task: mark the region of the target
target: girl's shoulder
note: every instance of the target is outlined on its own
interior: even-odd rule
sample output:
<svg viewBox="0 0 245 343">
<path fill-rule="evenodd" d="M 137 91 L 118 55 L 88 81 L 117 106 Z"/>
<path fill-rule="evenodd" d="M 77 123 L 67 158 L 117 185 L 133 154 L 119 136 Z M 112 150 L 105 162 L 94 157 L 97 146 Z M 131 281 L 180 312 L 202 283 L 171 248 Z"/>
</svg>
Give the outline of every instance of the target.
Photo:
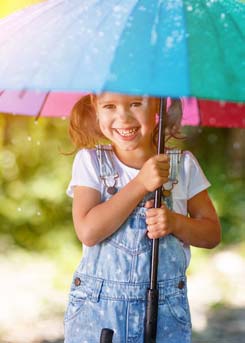
<svg viewBox="0 0 245 343">
<path fill-rule="evenodd" d="M 181 154 L 181 163 L 182 167 L 183 167 L 187 170 L 194 168 L 198 170 L 201 170 L 201 167 L 197 159 L 191 151 L 187 150 L 183 150 Z"/>
<path fill-rule="evenodd" d="M 96 169 L 98 168 L 98 162 L 95 148 L 83 148 L 79 150 L 78 150 L 75 155 L 73 165 L 73 169 L 78 169 L 85 168 L 89 169 L 92 167 Z"/>
</svg>

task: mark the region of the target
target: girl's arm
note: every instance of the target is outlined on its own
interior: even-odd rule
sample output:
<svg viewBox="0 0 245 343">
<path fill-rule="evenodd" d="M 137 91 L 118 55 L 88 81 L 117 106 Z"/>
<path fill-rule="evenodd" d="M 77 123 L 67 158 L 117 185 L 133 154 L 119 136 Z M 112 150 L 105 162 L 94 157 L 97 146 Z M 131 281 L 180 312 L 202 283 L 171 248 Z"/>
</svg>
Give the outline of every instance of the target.
<svg viewBox="0 0 245 343">
<path fill-rule="evenodd" d="M 221 237 L 221 226 L 214 207 L 209 197 L 208 192 L 204 190 L 188 200 L 188 211 L 189 217 L 170 211 L 164 204 L 161 209 L 156 209 L 150 208 L 147 212 L 147 217 L 146 221 L 148 225 L 148 236 L 151 238 L 159 238 L 171 233 L 187 244 L 204 248 L 213 248 L 220 243 Z M 149 201 L 145 206 L 149 208 L 152 205 Z"/>
<path fill-rule="evenodd" d="M 76 233 L 80 241 L 82 241 L 85 245 L 92 246 L 102 241 L 116 231 L 123 223 L 138 204 L 148 192 L 152 191 L 167 181 L 169 172 L 169 161 L 167 155 L 158 155 L 147 160 L 137 176 L 118 192 L 105 202 L 101 202 L 101 194 L 96 190 L 88 187 L 78 186 L 74 187 L 73 210 L 73 219 Z"/>
</svg>

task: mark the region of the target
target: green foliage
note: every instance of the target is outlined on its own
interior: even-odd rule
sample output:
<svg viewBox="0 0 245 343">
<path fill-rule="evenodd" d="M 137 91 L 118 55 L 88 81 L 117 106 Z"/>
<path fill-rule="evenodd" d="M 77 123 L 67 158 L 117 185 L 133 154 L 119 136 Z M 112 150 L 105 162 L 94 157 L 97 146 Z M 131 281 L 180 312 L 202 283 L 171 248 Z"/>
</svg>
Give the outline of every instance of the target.
<svg viewBox="0 0 245 343">
<path fill-rule="evenodd" d="M 65 155 L 61 152 L 70 152 L 74 149 L 69 140 L 67 132 L 68 121 L 60 118 L 40 118 L 36 123 L 33 118 L 5 115 L 0 115 L 0 142 L 1 146 L 0 163 L 0 232 L 1 238 L 0 249 L 5 250 L 12 244 L 31 250 L 46 250 L 53 251 L 62 250 L 62 243 L 79 245 L 73 230 L 71 214 L 71 201 L 65 193 L 71 174 L 71 168 L 74 155 Z M 242 190 L 243 184 L 242 145 L 244 141 L 244 135 L 242 130 L 237 130 L 202 128 L 185 128 L 186 139 L 181 142 L 182 148 L 191 150 L 195 154 L 212 184 L 210 192 L 221 219 L 223 230 L 223 244 L 231 244 L 240 241 L 245 238 L 245 217 L 242 207 L 243 194 Z"/>
<path fill-rule="evenodd" d="M 244 158 L 245 132 L 241 129 L 228 129 L 206 128 L 185 128 L 187 138 L 183 144 L 184 148 L 191 150 L 198 159 L 207 177 L 212 184 L 209 191 L 220 218 L 222 226 L 223 235 L 222 244 L 231 244 L 240 242 L 245 239 L 245 222 L 244 199 Z"/>
<path fill-rule="evenodd" d="M 1 165 L 0 176 L 1 189 L 0 198 L 0 223 L 1 221 L 0 233 L 5 236 L 9 235 L 14 243 L 27 249 L 41 250 L 47 246 L 47 242 L 44 238 L 50 232 L 57 232 L 57 235 L 72 229 L 71 214 L 71 200 L 66 196 L 65 191 L 71 175 L 71 168 L 73 156 L 65 156 L 61 152 L 68 152 L 74 150 L 68 139 L 67 130 L 67 122 L 61 119 L 49 119 L 41 118 L 36 122 L 31 118 L 21 117 L 3 116 L 1 119 L 1 135 L 2 139 L 0 160 Z"/>
</svg>

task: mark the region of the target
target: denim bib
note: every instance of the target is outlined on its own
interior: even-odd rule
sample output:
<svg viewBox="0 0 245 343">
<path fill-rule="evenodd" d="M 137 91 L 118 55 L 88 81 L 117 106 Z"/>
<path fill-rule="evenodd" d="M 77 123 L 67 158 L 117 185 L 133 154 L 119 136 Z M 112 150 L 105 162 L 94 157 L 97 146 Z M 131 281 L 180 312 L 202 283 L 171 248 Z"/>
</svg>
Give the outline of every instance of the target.
<svg viewBox="0 0 245 343">
<path fill-rule="evenodd" d="M 100 330 L 104 327 L 108 327 L 114 330 L 113 342 L 124 343 L 124 342 L 143 343 L 145 301 L 146 291 L 149 286 L 152 241 L 147 236 L 147 226 L 145 222 L 145 201 L 154 198 L 154 193 L 148 193 L 116 232 L 99 244 L 86 248 L 83 258 L 74 275 L 71 289 L 69 302 L 65 317 L 65 343 L 99 343 Z M 159 239 L 159 253 L 158 276 L 159 299 L 157 343 L 190 343 L 190 316 L 188 302 L 186 294 L 186 280 L 185 273 L 187 265 L 184 249 L 181 242 L 173 234 Z M 106 201 L 112 197 L 114 193 L 120 190 L 118 184 L 119 174 L 115 168 L 114 155 L 112 147 L 99 145 L 97 149 L 97 156 L 100 168 L 100 177 L 103 184 L 102 200 Z M 179 164 L 181 157 L 181 150 L 167 150 L 170 160 L 170 171 L 169 182 L 163 186 L 163 202 L 172 210 L 173 202 L 171 190 L 177 182 Z"/>
</svg>

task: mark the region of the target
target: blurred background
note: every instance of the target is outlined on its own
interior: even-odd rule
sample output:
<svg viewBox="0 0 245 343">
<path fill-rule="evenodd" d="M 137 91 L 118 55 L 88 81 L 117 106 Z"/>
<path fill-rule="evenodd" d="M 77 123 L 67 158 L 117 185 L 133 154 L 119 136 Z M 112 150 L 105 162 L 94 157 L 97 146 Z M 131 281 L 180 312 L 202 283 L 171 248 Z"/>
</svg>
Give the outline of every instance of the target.
<svg viewBox="0 0 245 343">
<path fill-rule="evenodd" d="M 71 175 L 71 168 L 74 155 L 63 155 L 73 150 L 67 134 L 68 120 L 64 118 L 40 118 L 36 121 L 29 117 L 0 114 L 0 184 L 0 273 L 1 277 L 0 290 L 0 342 L 22 343 L 47 342 L 63 342 L 63 316 L 72 275 L 81 257 L 82 248 L 74 233 L 71 215 L 71 200 L 66 196 L 65 191 Z M 188 270 L 189 280 L 189 294 L 193 318 L 194 342 L 244 342 L 245 332 L 245 296 L 244 292 L 245 262 L 244 160 L 245 142 L 244 129 L 225 129 L 197 127 L 184 127 L 183 132 L 187 138 L 179 142 L 182 148 L 191 150 L 197 157 L 212 184 L 210 193 L 222 222 L 223 234 L 222 245 L 212 250 L 199 249 L 193 248 L 191 264 Z"/>
<path fill-rule="evenodd" d="M 71 200 L 66 196 L 65 191 L 71 175 L 71 168 L 74 155 L 63 154 L 73 150 L 67 134 L 68 120 L 64 118 L 39 118 L 37 122 L 31 117 L 0 114 L 0 273 L 1 277 L 0 288 L 0 343 L 54 343 L 63 342 L 63 317 L 72 275 L 81 257 L 82 247 L 75 236 L 71 215 Z M 179 142 L 181 149 L 189 149 L 195 154 L 212 185 L 209 191 L 218 212 L 222 224 L 223 234 L 223 241 L 217 248 L 210 250 L 192 248 L 192 260 L 188 270 L 189 282 L 189 296 L 192 314 L 194 336 L 193 343 L 229 342 L 236 343 L 245 342 L 245 294 L 244 290 L 245 270 L 245 210 L 244 203 L 245 131 L 241 129 L 228 129 L 200 127 L 184 127 L 183 132 L 187 138 Z M 6 15 L 10 12 L 37 1 L 21 0 L 17 1 L 0 1 L 0 16 Z"/>
</svg>

